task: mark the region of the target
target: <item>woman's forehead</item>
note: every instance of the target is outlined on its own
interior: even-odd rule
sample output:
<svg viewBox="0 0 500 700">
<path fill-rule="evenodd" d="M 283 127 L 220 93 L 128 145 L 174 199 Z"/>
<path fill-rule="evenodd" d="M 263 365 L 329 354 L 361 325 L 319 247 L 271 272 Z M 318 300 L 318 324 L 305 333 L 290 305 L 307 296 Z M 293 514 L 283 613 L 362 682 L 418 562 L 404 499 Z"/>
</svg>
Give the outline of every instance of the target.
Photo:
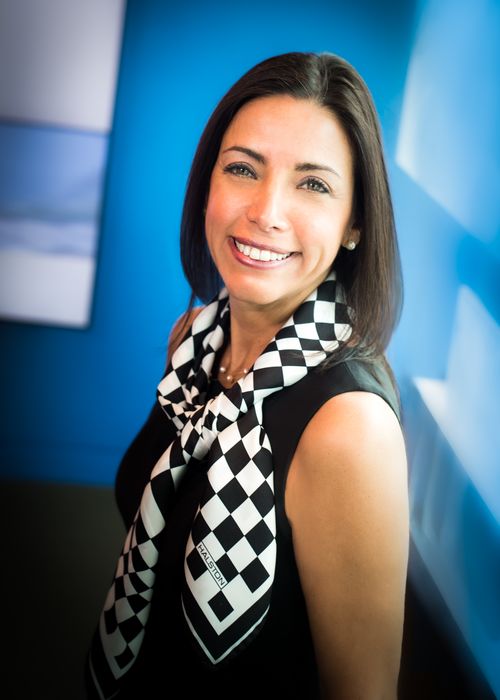
<svg viewBox="0 0 500 700">
<path fill-rule="evenodd" d="M 352 163 L 352 156 L 349 141 L 339 121 L 329 109 L 307 99 L 300 99 L 287 95 L 275 95 L 258 98 L 246 103 L 237 113 L 229 125 L 223 137 L 220 150 L 221 154 L 234 147 L 245 147 L 259 154 L 264 158 L 283 157 L 295 162 L 318 162 L 333 159 L 349 169 Z"/>
</svg>

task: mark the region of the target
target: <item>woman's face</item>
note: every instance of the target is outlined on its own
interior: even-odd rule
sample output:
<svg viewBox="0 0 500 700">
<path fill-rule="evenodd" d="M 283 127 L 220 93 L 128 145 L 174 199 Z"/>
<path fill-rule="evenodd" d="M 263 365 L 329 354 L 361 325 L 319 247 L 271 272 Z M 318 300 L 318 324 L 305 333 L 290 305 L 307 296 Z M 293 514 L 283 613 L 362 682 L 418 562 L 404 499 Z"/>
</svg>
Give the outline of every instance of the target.
<svg viewBox="0 0 500 700">
<path fill-rule="evenodd" d="M 216 266 L 229 292 L 232 302 L 287 317 L 326 277 L 342 243 L 350 239 L 357 241 L 359 232 L 351 229 L 353 190 L 353 166 L 351 150 L 345 132 L 328 110 L 311 101 L 278 95 L 256 99 L 244 105 L 231 122 L 223 138 L 217 161 L 212 172 L 205 220 L 207 243 Z"/>
</svg>

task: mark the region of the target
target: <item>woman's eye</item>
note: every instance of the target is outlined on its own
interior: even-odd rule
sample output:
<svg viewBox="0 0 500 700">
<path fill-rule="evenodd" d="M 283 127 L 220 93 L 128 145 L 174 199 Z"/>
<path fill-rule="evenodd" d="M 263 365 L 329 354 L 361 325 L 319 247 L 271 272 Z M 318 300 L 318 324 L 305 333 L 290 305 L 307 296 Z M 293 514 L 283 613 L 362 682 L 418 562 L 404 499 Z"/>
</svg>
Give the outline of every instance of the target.
<svg viewBox="0 0 500 700">
<path fill-rule="evenodd" d="M 225 172 L 241 177 L 255 177 L 254 172 L 246 165 L 242 163 L 236 163 L 228 165 L 224 168 L 224 172 Z"/>
<path fill-rule="evenodd" d="M 329 193 L 330 191 L 326 184 L 322 181 L 314 177 L 310 177 L 301 183 L 301 187 L 302 187 L 310 191 L 321 193 Z"/>
</svg>

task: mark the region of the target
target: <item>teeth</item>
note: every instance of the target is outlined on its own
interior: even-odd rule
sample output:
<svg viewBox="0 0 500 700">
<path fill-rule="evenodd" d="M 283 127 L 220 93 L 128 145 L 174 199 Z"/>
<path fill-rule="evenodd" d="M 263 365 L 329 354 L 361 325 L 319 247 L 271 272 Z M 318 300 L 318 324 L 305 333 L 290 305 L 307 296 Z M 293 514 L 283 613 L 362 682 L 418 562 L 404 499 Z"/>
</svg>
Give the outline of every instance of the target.
<svg viewBox="0 0 500 700">
<path fill-rule="evenodd" d="M 291 253 L 280 254 L 266 249 L 261 249 L 242 244 L 235 239 L 234 238 L 235 245 L 240 252 L 246 256 L 254 260 L 267 261 L 277 261 L 282 260 L 290 256 Z"/>
</svg>

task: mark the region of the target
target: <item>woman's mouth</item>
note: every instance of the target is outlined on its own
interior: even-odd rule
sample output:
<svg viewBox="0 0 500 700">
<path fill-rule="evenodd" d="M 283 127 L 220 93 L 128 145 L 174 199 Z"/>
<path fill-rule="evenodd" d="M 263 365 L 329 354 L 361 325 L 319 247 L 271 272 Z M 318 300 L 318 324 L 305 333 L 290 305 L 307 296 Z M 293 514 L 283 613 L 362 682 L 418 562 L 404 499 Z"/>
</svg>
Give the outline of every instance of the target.
<svg viewBox="0 0 500 700">
<path fill-rule="evenodd" d="M 232 240 L 237 251 L 244 257 L 257 262 L 277 262 L 282 261 L 292 256 L 294 252 L 278 252 L 268 248 L 262 248 L 240 241 L 233 237 Z"/>
</svg>

